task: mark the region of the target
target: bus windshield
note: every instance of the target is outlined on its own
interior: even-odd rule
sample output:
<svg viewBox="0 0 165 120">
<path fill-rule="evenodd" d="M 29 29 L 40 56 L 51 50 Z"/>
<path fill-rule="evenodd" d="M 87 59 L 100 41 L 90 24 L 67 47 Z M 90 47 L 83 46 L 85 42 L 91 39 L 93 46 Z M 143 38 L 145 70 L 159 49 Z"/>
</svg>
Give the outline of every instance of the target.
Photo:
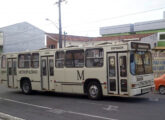
<svg viewBox="0 0 165 120">
<path fill-rule="evenodd" d="M 152 73 L 152 57 L 150 52 L 146 51 L 145 52 L 143 51 L 137 51 L 135 52 L 131 52 L 130 57 L 130 66 L 131 74 L 136 75 L 147 74 Z"/>
</svg>

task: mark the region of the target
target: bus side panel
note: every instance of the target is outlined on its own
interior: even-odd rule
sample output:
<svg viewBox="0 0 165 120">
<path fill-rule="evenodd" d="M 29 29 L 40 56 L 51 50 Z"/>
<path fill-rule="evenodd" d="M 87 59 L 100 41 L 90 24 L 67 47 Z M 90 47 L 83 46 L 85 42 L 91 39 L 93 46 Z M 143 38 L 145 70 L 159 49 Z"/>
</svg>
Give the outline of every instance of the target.
<svg viewBox="0 0 165 120">
<path fill-rule="evenodd" d="M 85 68 L 85 72 L 84 76 L 85 74 L 85 79 L 95 79 L 99 80 L 100 84 L 101 84 L 102 88 L 103 95 L 107 95 L 107 85 L 102 83 L 107 83 L 107 79 L 106 76 L 107 74 L 105 66 L 104 68 L 105 64 L 103 67 L 97 68 Z"/>
<path fill-rule="evenodd" d="M 55 82 L 54 87 L 55 91 L 58 92 L 62 92 L 62 85 L 61 85 L 64 80 L 64 68 L 55 68 L 55 74 L 54 72 L 55 77 L 55 81 L 53 82 Z"/>
<path fill-rule="evenodd" d="M 0 73 L 0 81 L 1 79 L 0 84 L 7 86 L 8 86 L 7 83 L 7 69 L 5 68 L 6 69 L 1 68 Z"/>
<path fill-rule="evenodd" d="M 62 84 L 62 88 L 63 92 L 74 93 L 80 93 L 80 94 L 84 93 L 83 90 L 83 85 L 82 83 L 84 79 L 84 68 L 65 68 L 65 83 Z"/>
<path fill-rule="evenodd" d="M 20 82 L 22 78 L 28 78 L 31 82 L 32 90 L 41 90 L 41 84 L 40 73 L 40 69 L 18 69 L 18 86 L 20 89 L 21 85 L 20 87 Z"/>
</svg>

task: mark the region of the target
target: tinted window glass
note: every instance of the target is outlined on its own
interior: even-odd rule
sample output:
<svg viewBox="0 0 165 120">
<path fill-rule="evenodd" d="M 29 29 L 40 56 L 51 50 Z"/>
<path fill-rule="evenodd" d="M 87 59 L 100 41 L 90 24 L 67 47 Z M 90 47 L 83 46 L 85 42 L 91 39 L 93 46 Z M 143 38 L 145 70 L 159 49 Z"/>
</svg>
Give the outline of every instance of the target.
<svg viewBox="0 0 165 120">
<path fill-rule="evenodd" d="M 95 48 L 97 49 L 90 49 L 86 50 L 86 67 L 102 67 L 103 65 L 103 49 L 99 48 Z"/>
<path fill-rule="evenodd" d="M 115 62 L 115 58 L 116 57 L 113 56 L 109 57 L 109 76 L 111 77 L 115 77 L 116 75 L 116 68 L 115 64 L 116 66 Z"/>
<path fill-rule="evenodd" d="M 39 54 L 37 53 L 33 53 L 32 56 L 31 67 L 34 68 L 38 68 L 39 66 Z"/>
<path fill-rule="evenodd" d="M 2 68 L 6 68 L 6 56 L 4 54 L 1 59 L 1 66 Z"/>
<path fill-rule="evenodd" d="M 122 77 L 126 77 L 127 75 L 127 69 L 126 56 L 121 56 L 120 59 L 119 63 L 120 61 L 119 65 L 120 63 L 120 76 Z"/>
<path fill-rule="evenodd" d="M 30 68 L 31 56 L 30 54 L 20 54 L 18 58 L 19 64 L 19 68 Z"/>
<path fill-rule="evenodd" d="M 49 68 L 50 76 L 53 76 L 54 74 L 54 64 L 53 59 L 50 59 L 49 62 Z"/>
<path fill-rule="evenodd" d="M 84 50 L 69 50 L 71 51 L 66 51 L 66 56 L 65 63 L 66 67 L 74 67 L 79 68 L 80 67 L 84 67 Z"/>
<path fill-rule="evenodd" d="M 59 51 L 57 52 L 56 53 L 55 58 L 56 62 L 55 60 L 55 66 L 58 68 L 63 68 L 64 66 L 64 51 Z"/>
</svg>

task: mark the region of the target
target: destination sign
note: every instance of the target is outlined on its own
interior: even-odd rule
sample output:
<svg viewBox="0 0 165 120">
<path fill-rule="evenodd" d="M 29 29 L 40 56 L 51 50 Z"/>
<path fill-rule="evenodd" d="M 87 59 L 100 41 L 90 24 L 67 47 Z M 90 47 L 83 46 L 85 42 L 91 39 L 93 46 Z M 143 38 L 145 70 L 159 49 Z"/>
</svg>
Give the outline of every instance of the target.
<svg viewBox="0 0 165 120">
<path fill-rule="evenodd" d="M 19 71 L 19 74 L 37 74 L 39 72 L 36 70 L 23 70 Z"/>
<path fill-rule="evenodd" d="M 150 44 L 144 43 L 131 43 L 131 48 L 134 49 L 150 49 Z"/>
</svg>

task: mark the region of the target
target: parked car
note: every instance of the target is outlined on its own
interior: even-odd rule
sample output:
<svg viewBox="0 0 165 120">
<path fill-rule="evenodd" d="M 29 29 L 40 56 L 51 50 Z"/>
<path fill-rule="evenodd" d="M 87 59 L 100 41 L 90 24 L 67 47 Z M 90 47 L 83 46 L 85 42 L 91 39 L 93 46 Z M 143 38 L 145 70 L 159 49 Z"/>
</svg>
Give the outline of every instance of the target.
<svg viewBox="0 0 165 120">
<path fill-rule="evenodd" d="M 165 94 L 165 74 L 163 74 L 163 75 L 159 77 L 154 79 L 155 89 L 157 92 L 158 90 L 160 94 Z"/>
</svg>

